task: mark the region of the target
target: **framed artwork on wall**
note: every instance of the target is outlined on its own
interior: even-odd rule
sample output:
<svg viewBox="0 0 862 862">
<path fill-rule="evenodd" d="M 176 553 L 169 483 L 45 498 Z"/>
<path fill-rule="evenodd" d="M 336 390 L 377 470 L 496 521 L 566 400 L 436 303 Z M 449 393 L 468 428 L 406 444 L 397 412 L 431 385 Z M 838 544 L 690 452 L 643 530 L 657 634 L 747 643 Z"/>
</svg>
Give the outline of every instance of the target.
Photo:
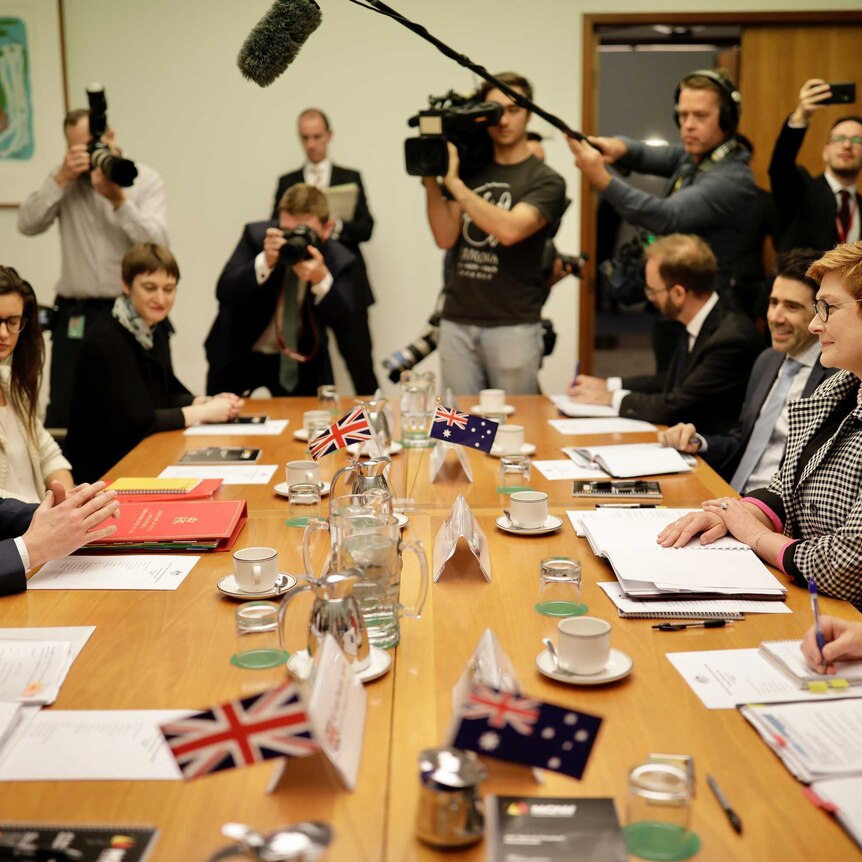
<svg viewBox="0 0 862 862">
<path fill-rule="evenodd" d="M 62 119 L 67 109 L 62 0 L 0 0 L 0 207 L 14 207 L 41 184 L 51 168 L 61 160 L 63 152 Z"/>
</svg>

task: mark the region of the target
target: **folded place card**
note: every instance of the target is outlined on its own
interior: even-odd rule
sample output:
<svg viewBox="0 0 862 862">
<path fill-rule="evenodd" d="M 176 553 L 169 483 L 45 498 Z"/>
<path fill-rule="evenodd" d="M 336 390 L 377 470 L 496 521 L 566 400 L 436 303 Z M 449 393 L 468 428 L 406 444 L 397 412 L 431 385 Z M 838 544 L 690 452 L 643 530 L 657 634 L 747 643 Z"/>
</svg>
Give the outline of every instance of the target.
<svg viewBox="0 0 862 862">
<path fill-rule="evenodd" d="M 490 552 L 487 538 L 463 496 L 459 494 L 454 503 L 449 515 L 435 536 L 433 557 L 434 563 L 434 582 L 438 581 L 442 574 L 445 565 L 454 554 L 460 539 L 464 538 L 472 554 L 476 557 L 483 575 L 487 581 L 491 582 L 491 569 Z"/>
<path fill-rule="evenodd" d="M 431 451 L 431 455 L 429 461 L 429 481 L 434 482 L 438 475 L 449 452 L 454 451 L 458 461 L 468 481 L 472 483 L 474 481 L 472 469 L 463 447 L 440 441 L 436 445 Z"/>
</svg>

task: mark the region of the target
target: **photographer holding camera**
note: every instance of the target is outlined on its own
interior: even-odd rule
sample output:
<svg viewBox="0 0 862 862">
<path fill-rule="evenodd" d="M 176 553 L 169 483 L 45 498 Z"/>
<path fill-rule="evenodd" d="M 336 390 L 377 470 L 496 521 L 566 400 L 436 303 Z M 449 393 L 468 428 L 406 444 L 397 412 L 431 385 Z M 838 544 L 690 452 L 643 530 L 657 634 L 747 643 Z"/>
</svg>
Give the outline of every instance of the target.
<svg viewBox="0 0 862 862">
<path fill-rule="evenodd" d="M 459 175 L 460 155 L 453 143 L 448 143 L 449 162 L 441 190 L 436 177 L 424 176 L 429 224 L 438 247 L 454 250 L 454 262 L 447 275 L 439 343 L 443 385 L 457 394 L 474 393 L 487 387 L 501 388 L 512 394 L 538 393 L 538 373 L 543 353 L 540 311 L 549 293 L 542 271 L 542 254 L 553 224 L 561 217 L 566 205 L 565 184 L 561 176 L 532 155 L 528 147 L 526 127 L 531 114 L 487 81 L 476 96 L 478 100 L 498 103 L 503 109 L 500 122 L 487 128 L 493 151 L 492 160 L 463 180 Z M 504 83 L 532 99 L 532 87 L 526 79 L 512 72 L 497 76 Z"/>
<path fill-rule="evenodd" d="M 207 393 L 246 392 L 265 385 L 274 396 L 315 394 L 318 386 L 334 382 L 327 346 L 326 327 L 346 323 L 352 316 L 356 256 L 331 237 L 334 225 L 325 193 L 314 187 L 300 182 L 286 190 L 279 204 L 278 219 L 244 225 L 243 235 L 218 279 L 216 293 L 220 309 L 205 343 L 208 364 Z"/>
<path fill-rule="evenodd" d="M 68 427 L 75 367 L 82 340 L 88 327 L 99 317 L 110 317 L 114 301 L 120 292 L 122 259 L 127 249 L 140 242 L 168 243 L 166 198 L 162 179 L 152 168 L 121 158 L 114 131 L 108 127 L 103 89 L 91 88 L 88 92 L 91 108 L 69 111 L 62 124 L 68 148 L 63 163 L 19 206 L 18 231 L 29 236 L 43 233 L 57 220 L 60 226 L 61 272 L 56 288 L 55 313 L 51 327 L 52 343 L 49 402 L 45 424 L 49 427 Z"/>
</svg>

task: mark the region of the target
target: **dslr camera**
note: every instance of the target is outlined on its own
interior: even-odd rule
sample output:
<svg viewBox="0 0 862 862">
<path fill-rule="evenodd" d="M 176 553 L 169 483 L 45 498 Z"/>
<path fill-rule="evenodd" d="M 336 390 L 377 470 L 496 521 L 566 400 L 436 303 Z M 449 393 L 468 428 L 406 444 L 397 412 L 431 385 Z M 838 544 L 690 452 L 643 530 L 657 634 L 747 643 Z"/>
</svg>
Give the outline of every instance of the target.
<svg viewBox="0 0 862 862">
<path fill-rule="evenodd" d="M 470 177 L 490 162 L 493 152 L 491 141 L 485 130 L 490 126 L 498 124 L 503 114 L 503 107 L 497 102 L 480 102 L 474 97 L 465 97 L 450 90 L 446 95 L 429 97 L 429 108 L 408 119 L 408 126 L 419 129 L 419 137 L 409 138 L 405 141 L 405 158 L 407 174 L 413 176 L 441 176 L 447 173 L 449 162 L 447 142 L 451 141 L 458 150 L 460 162 L 459 174 L 463 177 Z"/>
<path fill-rule="evenodd" d="M 131 187 L 139 173 L 133 161 L 114 154 L 103 138 L 108 128 L 107 119 L 107 104 L 104 87 L 95 82 L 86 89 L 89 106 L 89 125 L 92 139 L 88 146 L 92 167 L 101 169 L 108 180 L 122 187 Z"/>
<path fill-rule="evenodd" d="M 288 267 L 312 258 L 307 249 L 309 245 L 319 250 L 322 244 L 319 236 L 310 226 L 300 224 L 291 230 L 282 232 L 286 241 L 280 251 L 281 258 Z"/>
</svg>

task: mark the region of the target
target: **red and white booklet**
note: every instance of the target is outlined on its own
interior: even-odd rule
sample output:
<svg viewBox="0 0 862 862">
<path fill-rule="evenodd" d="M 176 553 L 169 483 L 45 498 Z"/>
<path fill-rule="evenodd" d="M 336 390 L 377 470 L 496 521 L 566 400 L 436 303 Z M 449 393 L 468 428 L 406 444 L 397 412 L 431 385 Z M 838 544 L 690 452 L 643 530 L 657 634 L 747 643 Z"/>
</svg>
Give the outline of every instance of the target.
<svg viewBox="0 0 862 862">
<path fill-rule="evenodd" d="M 246 501 L 213 501 L 177 502 L 171 501 L 143 502 L 136 499 L 121 502 L 116 532 L 104 539 L 85 546 L 81 552 L 130 550 L 167 551 L 226 551 L 232 547 L 248 518 Z"/>
</svg>

